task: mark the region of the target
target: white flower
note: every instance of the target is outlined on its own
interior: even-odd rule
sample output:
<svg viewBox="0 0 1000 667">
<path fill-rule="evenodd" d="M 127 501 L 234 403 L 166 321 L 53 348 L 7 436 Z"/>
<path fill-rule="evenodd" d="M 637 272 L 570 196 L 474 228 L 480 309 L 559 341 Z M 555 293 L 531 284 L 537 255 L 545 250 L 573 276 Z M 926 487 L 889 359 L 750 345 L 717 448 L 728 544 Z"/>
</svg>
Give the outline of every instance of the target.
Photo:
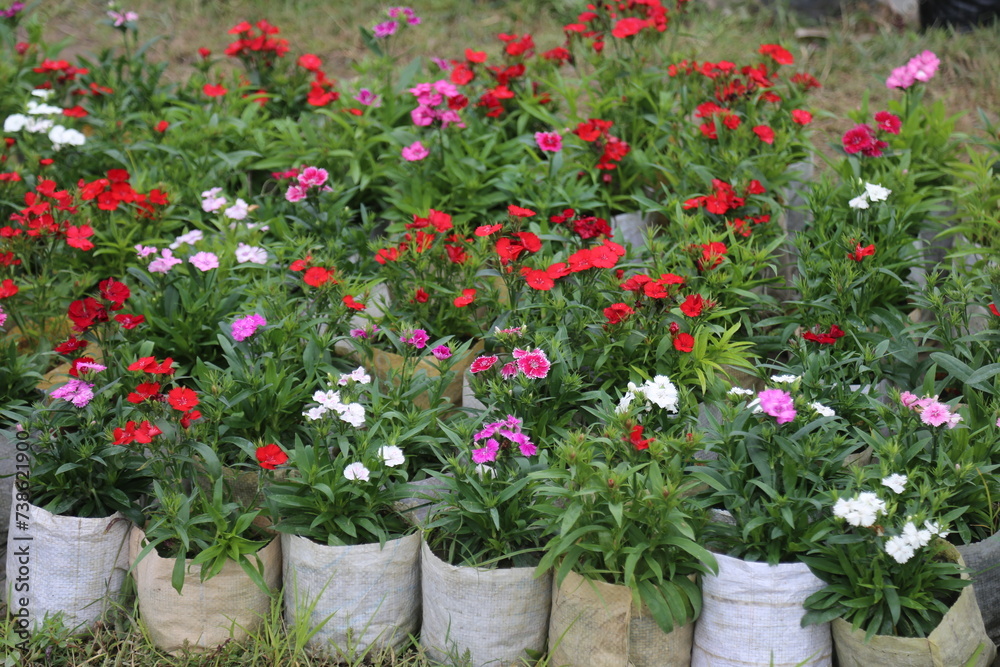
<svg viewBox="0 0 1000 667">
<path fill-rule="evenodd" d="M 31 99 L 27 104 L 27 113 L 30 115 L 61 115 L 63 111 L 63 108 L 37 102 Z"/>
<path fill-rule="evenodd" d="M 360 384 L 368 385 L 371 381 L 371 376 L 365 371 L 364 367 L 359 367 L 349 374 L 342 374 L 337 382 L 341 386 L 347 385 L 352 380 Z"/>
<path fill-rule="evenodd" d="M 477 464 L 474 469 L 481 479 L 485 477 L 487 474 L 492 478 L 496 478 L 496 473 L 495 469 L 487 465 L 483 464 Z"/>
<path fill-rule="evenodd" d="M 359 403 L 345 404 L 339 412 L 340 419 L 348 423 L 357 428 L 362 427 L 365 423 L 365 411 L 364 406 Z"/>
<path fill-rule="evenodd" d="M 642 392 L 647 399 L 660 408 L 676 413 L 679 400 L 679 396 L 677 390 L 667 376 L 657 375 L 651 380 L 645 382 L 641 389 Z"/>
<path fill-rule="evenodd" d="M 313 395 L 312 400 L 318 403 L 327 410 L 335 410 L 340 411 L 343 407 L 339 392 L 333 390 L 325 391 L 318 390 Z"/>
<path fill-rule="evenodd" d="M 316 406 L 304 412 L 303 411 L 303 416 L 312 421 L 318 420 L 323 418 L 328 411 L 324 406 L 320 405 L 321 406 Z"/>
<path fill-rule="evenodd" d="M 621 398 L 618 405 L 615 410 L 616 414 L 621 414 L 626 412 L 630 408 L 631 404 L 636 397 L 636 392 L 640 390 L 633 382 L 629 382 L 627 386 L 627 391 Z"/>
<path fill-rule="evenodd" d="M 72 129 L 68 129 L 60 125 L 54 125 L 48 133 L 48 137 L 53 145 L 53 149 L 58 150 L 66 145 L 81 146 L 86 142 L 86 137 L 79 131 Z"/>
<path fill-rule="evenodd" d="M 251 246 L 243 243 L 239 243 L 235 253 L 236 258 L 239 263 L 244 263 L 248 262 L 258 264 L 266 264 L 267 260 L 267 252 L 264 248 Z"/>
<path fill-rule="evenodd" d="M 396 446 L 384 446 L 379 449 L 379 455 L 387 467 L 395 467 L 403 464 L 405 460 L 405 457 L 402 450 Z"/>
<path fill-rule="evenodd" d="M 237 199 L 234 205 L 228 208 L 224 211 L 224 215 L 228 218 L 235 220 L 242 220 L 246 218 L 249 212 L 249 206 L 243 199 Z"/>
<path fill-rule="evenodd" d="M 6 133 L 12 133 L 21 131 L 25 126 L 28 120 L 27 116 L 23 114 L 13 114 L 5 119 L 3 127 L 3 131 Z"/>
<path fill-rule="evenodd" d="M 844 519 L 853 526 L 868 527 L 874 524 L 879 513 L 885 513 L 885 503 L 879 499 L 874 493 L 864 492 L 852 499 L 839 498 L 835 504 L 833 510 L 834 516 Z"/>
<path fill-rule="evenodd" d="M 896 493 L 902 493 L 908 480 L 907 476 L 897 473 L 884 478 L 881 481 L 882 485 L 888 487 Z"/>
<path fill-rule="evenodd" d="M 48 100 L 55 92 L 51 89 L 34 89 L 31 93 L 32 96 L 37 97 L 43 100 Z"/>
<path fill-rule="evenodd" d="M 941 526 L 937 522 L 933 522 L 928 520 L 924 522 L 924 526 L 927 531 L 932 534 L 943 539 L 948 536 L 948 532 L 942 530 Z"/>
<path fill-rule="evenodd" d="M 203 232 L 199 230 L 193 230 L 176 238 L 168 247 L 173 250 L 179 248 L 182 244 L 193 245 L 199 241 L 203 240 L 204 236 Z"/>
<path fill-rule="evenodd" d="M 891 193 L 891 190 L 883 187 L 879 184 L 866 183 L 865 186 L 867 197 L 873 202 L 885 201 Z"/>
<path fill-rule="evenodd" d="M 913 557 L 915 550 L 911 547 L 907 541 L 900 536 L 896 536 L 888 539 L 885 544 L 886 553 L 899 563 L 904 564 Z"/>
<path fill-rule="evenodd" d="M 913 522 L 907 522 L 900 536 L 911 548 L 915 550 L 927 545 L 930 542 L 932 535 L 931 531 L 924 529 L 918 529 Z"/>
<path fill-rule="evenodd" d="M 790 384 L 795 382 L 799 380 L 801 376 L 792 375 L 788 374 L 786 375 L 775 375 L 771 376 L 771 381 L 780 384 Z"/>
<path fill-rule="evenodd" d="M 370 471 L 360 462 L 355 462 L 350 464 L 345 468 L 344 473 L 345 478 L 352 481 L 356 481 L 358 480 L 367 482 L 370 478 Z"/>
<path fill-rule="evenodd" d="M 749 396 L 754 395 L 754 391 L 750 389 L 746 389 L 739 387 L 734 386 L 728 390 L 727 395 L 732 396 Z"/>
<path fill-rule="evenodd" d="M 835 411 L 828 407 L 818 402 L 814 402 L 810 404 L 811 408 L 817 412 L 820 416 L 827 417 L 832 417 L 836 416 Z"/>
<path fill-rule="evenodd" d="M 868 199 L 866 193 L 859 196 L 850 200 L 848 205 L 853 209 L 868 209 L 869 207 Z"/>
</svg>

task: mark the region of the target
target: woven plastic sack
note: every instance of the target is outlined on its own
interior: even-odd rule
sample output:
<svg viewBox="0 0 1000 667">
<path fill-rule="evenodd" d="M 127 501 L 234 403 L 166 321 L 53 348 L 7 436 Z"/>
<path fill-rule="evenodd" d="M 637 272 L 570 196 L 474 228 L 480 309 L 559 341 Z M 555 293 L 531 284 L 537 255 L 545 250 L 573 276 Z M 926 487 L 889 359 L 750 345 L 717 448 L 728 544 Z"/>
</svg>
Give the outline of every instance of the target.
<svg viewBox="0 0 1000 667">
<path fill-rule="evenodd" d="M 26 508 L 18 504 L 15 487 L 12 492 L 10 518 L 11 530 L 8 535 L 5 590 L 8 607 L 15 614 L 21 608 L 20 599 L 26 599 L 28 628 L 40 627 L 45 618 L 62 612 L 62 624 L 70 630 L 83 630 L 92 626 L 118 601 L 128 566 L 128 539 L 131 523 L 119 513 L 104 518 L 81 518 L 55 515 L 28 502 Z M 17 529 L 18 521 L 25 522 L 27 529 Z M 28 590 L 17 590 L 27 584 Z"/>
<path fill-rule="evenodd" d="M 401 649 L 411 634 L 415 634 L 419 625 L 421 600 L 419 559 L 420 535 L 416 534 L 389 541 L 382 548 L 378 543 L 354 546 L 326 546 L 300 536 L 281 535 L 282 543 L 285 617 L 289 624 L 307 623 L 310 629 L 318 628 L 308 641 L 308 647 L 336 656 L 336 648 L 346 650 L 350 631 L 353 647 L 363 651 L 369 647 Z"/>
<path fill-rule="evenodd" d="M 982 620 L 987 633 L 995 645 L 1000 644 L 1000 532 L 989 538 L 969 545 L 959 546 L 957 548 L 970 572 L 976 599 L 982 615 Z"/>
<path fill-rule="evenodd" d="M 469 651 L 472 667 L 504 667 L 523 664 L 522 659 L 527 657 L 526 650 L 541 652 L 545 649 L 552 595 L 552 575 L 534 578 L 534 568 L 483 569 L 450 565 L 439 559 L 424 542 L 421 549 L 423 620 L 420 642 L 431 659 L 449 664 Z"/>
<path fill-rule="evenodd" d="M 832 663 L 832 642 L 829 624 L 801 627 L 805 599 L 822 588 L 825 584 L 812 574 L 805 564 L 793 563 L 771 566 L 766 563 L 745 561 L 716 553 L 719 569 L 718 575 L 706 575 L 702 577 L 703 611 L 695 626 L 692 667 L 829 667 Z"/>
<path fill-rule="evenodd" d="M 271 597 L 257 586 L 235 561 L 228 561 L 220 573 L 204 582 L 200 580 L 200 566 L 188 565 L 181 593 L 177 592 L 170 583 L 175 560 L 161 558 L 154 549 L 136 563 L 136 559 L 143 547 L 145 533 L 137 527 L 132 532 L 129 547 L 130 560 L 136 582 L 140 616 L 155 645 L 172 654 L 179 654 L 185 647 L 195 652 L 213 649 L 231 638 L 239 642 L 265 621 L 269 614 Z M 270 590 L 276 590 L 280 585 L 282 565 L 280 540 L 274 539 L 257 552 L 264 568 L 264 580 Z"/>
<path fill-rule="evenodd" d="M 663 632 L 645 609 L 637 606 L 628 587 L 589 580 L 571 571 L 554 592 L 549 630 L 550 664 L 565 667 L 686 667 L 690 664 L 694 623 L 689 623 L 669 633 Z"/>
<path fill-rule="evenodd" d="M 853 630 L 850 624 L 840 618 L 833 621 L 833 635 L 839 667 L 870 667 L 876 665 L 899 667 L 986 667 L 992 664 L 997 654 L 996 648 L 986 632 L 977 603 L 973 587 L 966 587 L 935 630 L 926 638 L 906 638 L 876 635 L 866 644 L 863 630 Z"/>
</svg>

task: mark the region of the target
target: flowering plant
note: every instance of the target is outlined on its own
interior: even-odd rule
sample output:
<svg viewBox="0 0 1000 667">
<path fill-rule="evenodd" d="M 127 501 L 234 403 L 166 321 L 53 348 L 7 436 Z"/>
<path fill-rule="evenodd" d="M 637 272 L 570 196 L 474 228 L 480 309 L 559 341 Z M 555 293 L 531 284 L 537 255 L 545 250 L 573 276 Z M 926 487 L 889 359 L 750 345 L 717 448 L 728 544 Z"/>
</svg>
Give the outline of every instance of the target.
<svg viewBox="0 0 1000 667">
<path fill-rule="evenodd" d="M 257 449 L 257 456 L 263 468 L 284 470 L 285 474 L 270 484 L 267 493 L 267 506 L 278 531 L 307 537 L 320 544 L 353 545 L 385 541 L 406 534 L 409 526 L 393 507 L 400 498 L 400 483 L 407 480 L 407 460 L 411 444 L 433 425 L 435 412 L 405 409 L 384 394 L 385 382 L 368 374 L 362 366 L 343 375 L 326 390 L 318 390 L 303 415 L 307 421 L 306 442 L 297 437 L 293 448 L 287 453 L 275 443 Z"/>
<path fill-rule="evenodd" d="M 558 583 L 572 570 L 587 577 L 629 587 L 636 601 L 646 604 L 656 622 L 666 632 L 697 617 L 701 606 L 700 590 L 693 576 L 715 570 L 715 558 L 699 544 L 706 515 L 691 496 L 697 481 L 685 472 L 699 444 L 689 431 L 690 420 L 682 416 L 661 427 L 640 424 L 646 400 L 676 411 L 676 391 L 666 377 L 658 377 L 639 388 L 630 388 L 613 410 L 609 396 L 597 410 L 604 421 L 588 430 L 570 433 L 555 451 L 552 469 L 545 474 L 548 484 L 541 492 L 547 499 L 543 506 L 552 535 L 538 571 L 554 567 Z"/>
<path fill-rule="evenodd" d="M 822 517 L 823 500 L 841 472 L 846 458 L 858 447 L 857 441 L 848 436 L 847 424 L 825 406 L 798 392 L 799 378 L 792 376 L 775 376 L 772 380 L 774 387 L 757 392 L 747 389 L 733 388 L 726 399 L 715 401 L 708 413 L 709 423 L 705 439 L 706 448 L 718 456 L 695 470 L 694 475 L 709 487 L 703 494 L 707 501 L 730 515 L 731 519 L 710 524 L 707 539 L 729 555 L 748 560 L 759 560 L 774 564 L 793 561 L 811 549 L 815 540 L 827 530 Z"/>
<path fill-rule="evenodd" d="M 431 499 L 436 502 L 425 525 L 427 543 L 438 556 L 452 564 L 491 568 L 535 566 L 540 558 L 543 529 L 536 499 L 541 480 L 530 473 L 546 469 L 547 456 L 524 428 L 524 422 L 514 414 L 486 423 L 468 417 L 443 429 L 448 442 L 458 453 L 454 455 L 439 454 L 445 472 L 428 471 L 441 485 L 440 494 Z"/>
<path fill-rule="evenodd" d="M 956 562 L 958 554 L 943 538 L 948 536 L 948 525 L 962 510 L 941 515 L 913 490 L 937 483 L 932 476 L 919 473 L 919 481 L 897 473 L 883 478 L 880 486 L 856 485 L 854 492 L 844 491 L 832 494 L 836 499 L 832 511 L 836 523 L 846 529 L 843 534 L 834 529 L 802 560 L 828 585 L 805 600 L 807 611 L 802 624 L 827 622 L 838 617 L 865 631 L 867 640 L 878 634 L 905 637 L 926 637 L 936 628 L 961 589 L 972 582 L 960 576 L 963 568 Z"/>
</svg>

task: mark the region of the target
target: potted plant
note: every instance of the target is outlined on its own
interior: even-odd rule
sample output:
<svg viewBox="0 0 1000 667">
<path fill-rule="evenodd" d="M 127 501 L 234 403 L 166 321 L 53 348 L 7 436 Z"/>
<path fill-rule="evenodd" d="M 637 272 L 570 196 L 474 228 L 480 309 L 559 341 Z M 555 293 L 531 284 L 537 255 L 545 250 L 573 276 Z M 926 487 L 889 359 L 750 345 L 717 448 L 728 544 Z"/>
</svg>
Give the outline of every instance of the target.
<svg viewBox="0 0 1000 667">
<path fill-rule="evenodd" d="M 679 392 L 666 376 L 656 376 L 639 385 L 631 384 L 613 411 L 609 396 L 593 410 L 602 418 L 591 429 L 570 434 L 556 450 L 545 490 L 547 522 L 552 533 L 538 571 L 555 568 L 556 581 L 550 625 L 550 657 L 557 664 L 689 665 L 694 624 L 703 604 L 696 576 L 716 570 L 715 558 L 699 543 L 707 515 L 692 497 L 698 481 L 685 472 L 700 444 L 691 434 L 691 417 L 678 416 Z"/>
<path fill-rule="evenodd" d="M 306 419 L 304 439 L 298 438 L 287 456 L 276 444 L 266 446 L 272 452 L 261 464 L 268 469 L 280 464 L 283 475 L 267 488 L 267 506 L 282 537 L 284 560 L 284 605 L 287 622 L 309 626 L 309 646 L 328 653 L 367 652 L 371 647 L 401 649 L 418 627 L 420 612 L 419 534 L 398 510 L 407 493 L 400 485 L 408 479 L 408 459 L 421 450 L 421 441 L 431 435 L 447 403 L 439 401 L 435 410 L 416 409 L 407 397 L 426 391 L 439 396 L 450 375 L 444 362 L 444 375 L 433 378 L 420 374 L 397 386 L 392 376 L 383 382 L 360 367 L 313 395 L 314 402 L 303 413 Z"/>
<path fill-rule="evenodd" d="M 437 502 L 427 520 L 421 558 L 423 616 L 420 643 L 434 660 L 457 660 L 468 653 L 474 666 L 497 663 L 508 664 L 545 649 L 551 594 L 551 573 L 535 574 L 541 556 L 542 524 L 535 498 L 541 481 L 530 473 L 546 468 L 546 456 L 516 415 L 486 422 L 466 416 L 444 430 L 454 454 L 441 451 L 444 472 L 428 471 L 441 487 L 441 493 L 429 499 Z M 507 619 L 501 624 L 494 622 L 497 617 Z"/>
</svg>

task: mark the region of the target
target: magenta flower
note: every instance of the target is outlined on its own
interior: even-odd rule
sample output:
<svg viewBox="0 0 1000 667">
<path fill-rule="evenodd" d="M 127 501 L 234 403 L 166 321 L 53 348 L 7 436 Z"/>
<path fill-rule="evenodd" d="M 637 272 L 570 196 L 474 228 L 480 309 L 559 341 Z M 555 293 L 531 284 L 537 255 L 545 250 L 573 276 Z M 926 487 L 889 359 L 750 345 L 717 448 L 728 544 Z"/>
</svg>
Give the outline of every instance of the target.
<svg viewBox="0 0 1000 667">
<path fill-rule="evenodd" d="M 437 57 L 432 57 L 431 60 L 434 64 L 438 66 L 440 70 L 445 71 L 450 71 L 452 68 L 452 63 L 448 60 Z"/>
<path fill-rule="evenodd" d="M 0 328 L 4 325 L 7 320 L 8 316 L 8 314 L 4 312 L 4 311 L 1 305 L 0 308 Z"/>
<path fill-rule="evenodd" d="M 219 267 L 219 261 L 218 256 L 213 253 L 202 251 L 189 258 L 190 263 L 203 272 L 205 272 Z"/>
<path fill-rule="evenodd" d="M 288 202 L 295 203 L 299 202 L 307 197 L 307 188 L 300 185 L 290 185 L 285 194 L 285 198 Z"/>
<path fill-rule="evenodd" d="M 562 147 L 562 136 L 557 132 L 535 132 L 535 137 L 536 143 L 541 150 L 547 152 L 559 152 Z"/>
<path fill-rule="evenodd" d="M 551 364 L 543 350 L 536 349 L 521 356 L 517 360 L 517 365 L 521 372 L 530 378 L 537 379 L 545 378 L 550 370 Z"/>
<path fill-rule="evenodd" d="M 488 356 L 484 356 L 479 357 L 473 361 L 470 367 L 470 372 L 474 374 L 485 371 L 492 367 L 499 359 L 496 355 Z"/>
<path fill-rule="evenodd" d="M 255 314 L 235 320 L 231 326 L 232 336 L 236 341 L 241 342 L 254 334 L 258 328 L 267 325 L 266 318 L 256 313 Z"/>
<path fill-rule="evenodd" d="M 404 336 L 400 338 L 402 342 L 412 345 L 418 349 L 423 349 L 426 345 L 429 337 L 426 331 L 422 329 L 415 329 L 409 337 Z"/>
<path fill-rule="evenodd" d="M 777 424 L 782 424 L 793 421 L 797 413 L 794 407 L 793 399 L 789 393 L 778 389 L 769 389 L 760 392 L 758 395 L 761 409 L 767 414 L 776 418 Z"/>
<path fill-rule="evenodd" d="M 78 379 L 71 379 L 64 385 L 49 393 L 52 398 L 62 399 L 72 403 L 75 407 L 82 408 L 86 407 L 94 397 L 93 389 L 95 385 Z"/>
<path fill-rule="evenodd" d="M 431 125 L 438 117 L 436 112 L 429 106 L 421 104 L 411 111 L 411 118 L 414 125 L 425 127 Z"/>
<path fill-rule="evenodd" d="M 373 93 L 370 89 L 364 88 L 359 91 L 359 93 L 353 98 L 361 104 L 367 106 L 373 106 L 377 107 L 382 105 L 377 95 Z"/>
<path fill-rule="evenodd" d="M 446 360 L 452 356 L 452 352 L 450 348 L 446 345 L 441 345 L 431 350 L 434 357 L 440 360 Z"/>
<path fill-rule="evenodd" d="M 491 437 L 486 443 L 485 447 L 472 450 L 472 459 L 474 463 L 480 464 L 495 461 L 500 446 L 497 440 Z"/>
<path fill-rule="evenodd" d="M 398 21 L 391 20 L 375 25 L 373 29 L 374 37 L 379 38 L 386 38 L 392 35 L 397 31 L 398 25 Z"/>
<path fill-rule="evenodd" d="M 422 145 L 420 141 L 418 141 L 402 149 L 402 157 L 408 161 L 421 161 L 429 155 L 429 151 Z"/>
<path fill-rule="evenodd" d="M 512 362 L 507 362 L 501 369 L 501 375 L 503 379 L 510 379 L 518 374 L 518 368 L 516 363 Z"/>
</svg>

